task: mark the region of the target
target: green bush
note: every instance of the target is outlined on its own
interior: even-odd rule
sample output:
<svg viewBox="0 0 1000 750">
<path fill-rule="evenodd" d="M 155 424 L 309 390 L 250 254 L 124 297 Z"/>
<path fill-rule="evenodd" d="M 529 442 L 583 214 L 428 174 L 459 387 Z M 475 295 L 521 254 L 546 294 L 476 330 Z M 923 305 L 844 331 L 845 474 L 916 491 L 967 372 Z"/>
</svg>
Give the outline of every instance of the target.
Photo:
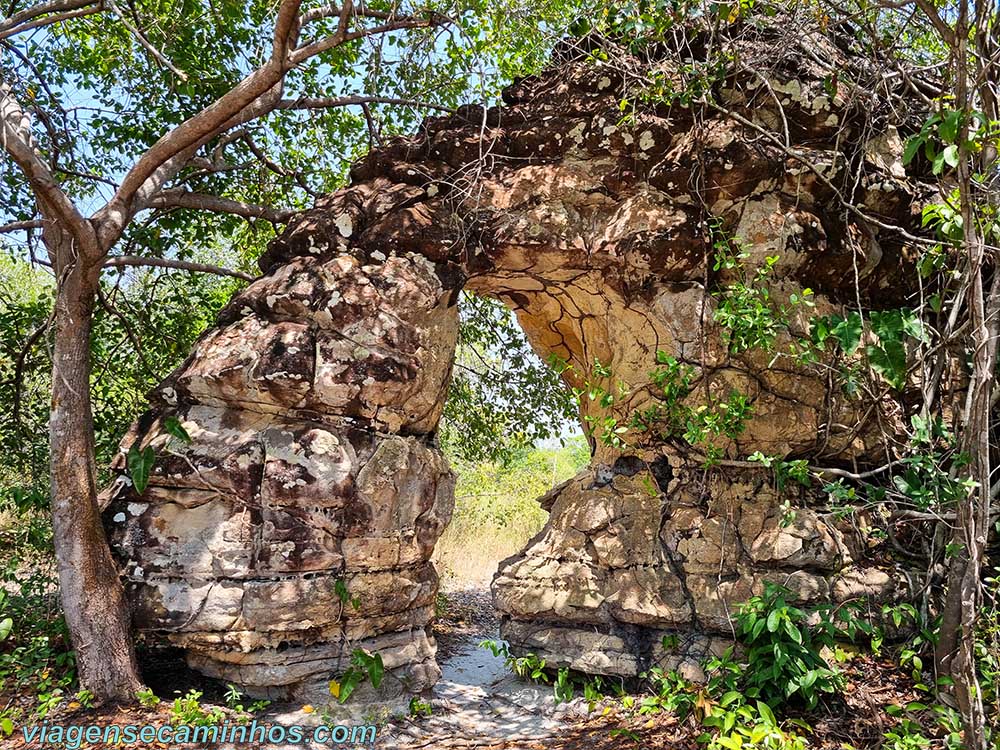
<svg viewBox="0 0 1000 750">
<path fill-rule="evenodd" d="M 843 676 L 827 663 L 820 653 L 823 646 L 832 647 L 834 642 L 831 633 L 811 629 L 806 622 L 808 613 L 786 603 L 787 589 L 767 582 L 763 595 L 755 596 L 740 606 L 736 616 L 739 637 L 746 647 L 746 668 L 742 678 L 744 693 L 751 698 L 760 698 L 775 708 L 798 697 L 810 708 L 815 707 L 821 694 L 837 692 L 843 688 Z"/>
</svg>

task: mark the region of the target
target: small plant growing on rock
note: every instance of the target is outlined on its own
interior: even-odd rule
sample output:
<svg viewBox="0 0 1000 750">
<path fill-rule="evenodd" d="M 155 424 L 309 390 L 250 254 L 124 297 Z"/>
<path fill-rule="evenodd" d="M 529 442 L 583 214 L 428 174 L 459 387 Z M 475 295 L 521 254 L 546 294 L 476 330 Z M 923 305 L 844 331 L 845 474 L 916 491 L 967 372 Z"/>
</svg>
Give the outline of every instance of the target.
<svg viewBox="0 0 1000 750">
<path fill-rule="evenodd" d="M 381 685 L 384 675 L 384 665 L 380 653 L 371 653 L 363 649 L 355 649 L 351 658 L 351 665 L 346 672 L 337 679 L 331 680 L 329 684 L 330 693 L 342 703 L 346 702 L 350 696 L 360 684 L 366 680 L 377 690 Z"/>
</svg>

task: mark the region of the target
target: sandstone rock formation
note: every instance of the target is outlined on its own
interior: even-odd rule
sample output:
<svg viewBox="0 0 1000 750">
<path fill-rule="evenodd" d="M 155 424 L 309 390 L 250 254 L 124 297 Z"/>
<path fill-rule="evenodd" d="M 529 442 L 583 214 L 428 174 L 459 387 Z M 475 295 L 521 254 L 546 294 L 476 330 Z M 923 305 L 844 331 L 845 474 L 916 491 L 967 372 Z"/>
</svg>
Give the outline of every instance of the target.
<svg viewBox="0 0 1000 750">
<path fill-rule="evenodd" d="M 754 414 L 742 434 L 715 442 L 723 463 L 708 471 L 685 441 L 651 432 L 630 434 L 624 447 L 595 440 L 592 466 L 542 499 L 551 519 L 521 554 L 502 563 L 492 589 L 511 645 L 589 672 L 632 676 L 653 661 L 706 652 L 730 635 L 733 606 L 772 579 L 806 602 L 897 596 L 900 577 L 868 556 L 856 529 L 823 510 L 823 494 L 792 484 L 778 491 L 769 472 L 738 463 L 754 450 L 842 468 L 876 464 L 885 453 L 879 435 L 901 418 L 896 402 L 866 403 L 845 396 L 828 371 L 782 357 L 792 334 L 781 333 L 773 351 L 732 352 L 712 311 L 737 270 L 713 267 L 714 224 L 743 243 L 746 269 L 780 257 L 768 282 L 777 304 L 810 287 L 816 309 L 794 308 L 791 329 L 806 332 L 808 315 L 843 311 L 845 306 L 898 307 L 910 251 L 891 224 L 913 225 L 914 188 L 903 171 L 893 117 L 845 80 L 832 92 L 823 58 L 858 74 L 847 55 L 823 36 L 763 30 L 735 42 L 743 67 L 716 83 L 716 106 L 643 103 L 625 63 L 599 64 L 563 57 L 548 72 L 508 88 L 503 107 L 467 107 L 372 152 L 352 169 L 351 183 L 293 221 L 260 261 L 264 276 L 236 296 L 185 363 L 162 384 L 121 448 L 153 446 L 159 454 L 147 490 L 138 494 L 122 472 L 106 516 L 142 629 L 184 647 L 195 667 L 260 694 L 315 700 L 358 647 L 380 652 L 392 677 L 383 693 L 421 690 L 438 676 L 429 630 L 437 584 L 429 555 L 452 510 L 454 480 L 434 441 L 457 337 L 457 294 L 462 287 L 499 298 L 514 309 L 535 351 L 567 361 L 566 380 L 580 387 L 598 360 L 625 386 L 611 411 L 624 421 L 661 399 L 649 378 L 658 350 L 695 369 L 691 405 L 745 393 Z M 630 66 L 680 82 L 678 52 L 665 47 L 656 63 L 626 60 Z M 193 439 L 187 445 L 166 433 L 166 419 L 177 418 Z M 679 653 L 665 654 L 660 640 L 667 633 L 682 635 Z M 604 418 L 608 410 L 584 398 L 580 417 Z M 875 224 L 843 206 L 842 197 L 882 218 Z M 628 96 L 641 104 L 626 118 L 619 105 Z"/>
</svg>

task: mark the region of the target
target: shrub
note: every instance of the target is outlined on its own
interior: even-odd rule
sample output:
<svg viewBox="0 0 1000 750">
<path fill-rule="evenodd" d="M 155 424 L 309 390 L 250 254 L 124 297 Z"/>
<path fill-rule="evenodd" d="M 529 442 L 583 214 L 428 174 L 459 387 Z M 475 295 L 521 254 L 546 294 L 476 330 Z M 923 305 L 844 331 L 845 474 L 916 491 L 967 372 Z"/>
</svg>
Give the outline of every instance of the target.
<svg viewBox="0 0 1000 750">
<path fill-rule="evenodd" d="M 809 708 L 815 707 L 821 693 L 833 693 L 843 688 L 843 677 L 827 663 L 820 653 L 820 648 L 833 646 L 833 638 L 827 633 L 815 632 L 806 625 L 807 613 L 786 603 L 787 590 L 774 584 L 766 583 L 763 595 L 755 596 L 740 606 L 737 615 L 738 635 L 745 645 L 747 666 L 742 681 L 746 697 L 762 699 L 775 708 L 799 696 Z"/>
</svg>

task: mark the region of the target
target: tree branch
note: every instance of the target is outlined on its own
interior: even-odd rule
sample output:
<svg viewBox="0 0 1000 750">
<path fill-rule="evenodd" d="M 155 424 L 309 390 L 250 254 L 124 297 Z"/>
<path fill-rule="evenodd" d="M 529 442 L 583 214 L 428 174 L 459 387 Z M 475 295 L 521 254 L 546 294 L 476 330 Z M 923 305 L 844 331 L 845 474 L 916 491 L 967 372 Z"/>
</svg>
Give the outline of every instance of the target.
<svg viewBox="0 0 1000 750">
<path fill-rule="evenodd" d="M 104 268 L 125 267 L 154 267 L 184 270 L 237 278 L 247 281 L 253 281 L 255 278 L 243 272 L 237 271 L 214 265 L 180 260 L 159 258 L 150 258 L 138 256 L 115 256 L 107 258 L 104 264 Z"/>
<path fill-rule="evenodd" d="M 148 149 L 125 176 L 119 189 L 106 206 L 94 215 L 100 226 L 102 244 L 107 247 L 117 239 L 130 219 L 141 208 L 140 191 L 151 196 L 184 165 L 199 147 L 224 130 L 269 112 L 280 97 L 284 75 L 290 67 L 289 54 L 297 39 L 299 0 L 282 0 L 278 10 L 271 56 L 266 63 L 252 72 L 220 98 L 167 133 Z"/>
<path fill-rule="evenodd" d="M 182 189 L 174 189 L 161 192 L 149 200 L 148 208 L 185 208 L 237 215 L 250 219 L 264 219 L 272 223 L 285 223 L 297 212 L 291 209 L 281 209 L 249 203 L 208 194 L 197 193 Z"/>
<path fill-rule="evenodd" d="M 369 36 L 373 36 L 394 31 L 416 28 L 430 27 L 442 22 L 435 14 L 429 14 L 428 18 L 422 19 L 411 17 L 403 17 L 392 20 L 380 25 L 361 29 L 357 31 L 348 33 L 341 30 L 334 34 L 297 48 L 289 56 L 290 64 L 297 65 L 309 58 L 347 42 Z"/>
<path fill-rule="evenodd" d="M 114 0 L 104 0 L 121 22 L 124 27 L 137 39 L 139 43 L 155 60 L 174 74 L 183 81 L 187 81 L 188 77 L 186 73 L 174 66 L 168 58 L 157 48 L 152 43 L 139 28 L 130 22 Z"/>
<path fill-rule="evenodd" d="M 50 2 L 43 2 L 12 15 L 0 22 L 0 40 L 25 31 L 72 18 L 100 12 L 104 9 L 102 0 L 50 0 Z"/>
<path fill-rule="evenodd" d="M 0 234 L 5 233 L 10 233 L 27 230 L 41 228 L 43 227 L 43 221 L 39 219 L 34 220 L 18 221 L 11 222 L 0 226 Z"/>
<path fill-rule="evenodd" d="M 300 97 L 296 99 L 283 99 L 276 105 L 275 109 L 297 110 L 331 108 L 349 106 L 373 104 L 387 104 L 432 109 L 452 114 L 456 111 L 452 108 L 424 101 L 379 96 L 351 95 L 340 97 Z"/>
<path fill-rule="evenodd" d="M 80 250 L 90 255 L 97 251 L 93 229 L 59 185 L 34 145 L 28 117 L 14 97 L 12 89 L 6 81 L 0 79 L 0 143 L 24 173 L 45 213 L 61 221 L 79 243 Z"/>
</svg>

